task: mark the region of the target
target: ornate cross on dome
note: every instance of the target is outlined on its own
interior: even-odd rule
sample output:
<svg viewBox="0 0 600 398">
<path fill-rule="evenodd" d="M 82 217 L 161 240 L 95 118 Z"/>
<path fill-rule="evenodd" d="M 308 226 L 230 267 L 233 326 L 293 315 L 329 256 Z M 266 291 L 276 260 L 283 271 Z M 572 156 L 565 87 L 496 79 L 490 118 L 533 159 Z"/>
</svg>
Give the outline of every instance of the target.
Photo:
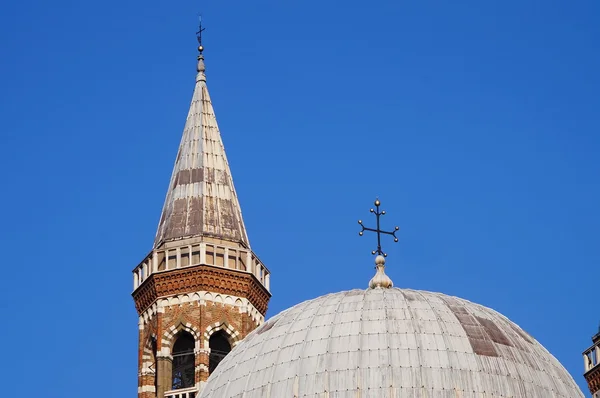
<svg viewBox="0 0 600 398">
<path fill-rule="evenodd" d="M 394 229 L 394 231 L 387 231 L 381 230 L 380 225 L 380 216 L 384 215 L 386 214 L 385 210 L 380 211 L 379 207 L 381 203 L 377 198 L 374 203 L 376 209 L 371 208 L 370 212 L 376 214 L 376 222 L 377 226 L 376 229 L 364 227 L 362 220 L 357 221 L 361 225 L 362 229 L 359 233 L 360 236 L 363 236 L 364 231 L 369 231 L 377 233 L 377 249 L 372 251 L 372 255 L 378 254 L 387 257 L 387 254 L 382 251 L 381 244 L 381 234 L 386 234 L 394 236 L 394 242 L 398 242 L 398 239 L 395 234 L 399 229 L 398 225 Z"/>
</svg>

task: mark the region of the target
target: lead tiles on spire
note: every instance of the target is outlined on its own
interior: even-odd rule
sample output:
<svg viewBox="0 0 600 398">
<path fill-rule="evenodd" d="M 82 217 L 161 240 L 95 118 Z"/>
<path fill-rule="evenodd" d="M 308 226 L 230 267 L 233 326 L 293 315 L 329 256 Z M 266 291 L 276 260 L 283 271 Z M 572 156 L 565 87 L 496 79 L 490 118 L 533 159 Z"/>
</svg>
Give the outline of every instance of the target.
<svg viewBox="0 0 600 398">
<path fill-rule="evenodd" d="M 236 242 L 249 248 L 249 243 L 226 155 L 205 79 L 203 57 L 200 56 L 196 84 L 164 205 L 154 244 L 155 248 L 167 241 L 190 237 L 205 236 Z"/>
</svg>

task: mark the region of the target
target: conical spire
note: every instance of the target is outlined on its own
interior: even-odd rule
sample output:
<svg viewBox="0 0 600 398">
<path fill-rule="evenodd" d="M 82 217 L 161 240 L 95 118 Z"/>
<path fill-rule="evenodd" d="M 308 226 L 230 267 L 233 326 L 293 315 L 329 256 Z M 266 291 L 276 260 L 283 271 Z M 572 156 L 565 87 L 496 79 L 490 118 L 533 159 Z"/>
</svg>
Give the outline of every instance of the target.
<svg viewBox="0 0 600 398">
<path fill-rule="evenodd" d="M 226 155 L 207 87 L 202 44 L 200 42 L 198 61 L 196 83 L 194 92 L 161 216 L 154 244 L 155 248 L 167 241 L 191 237 L 204 236 L 227 240 L 240 243 L 249 248 L 249 243 Z"/>
</svg>

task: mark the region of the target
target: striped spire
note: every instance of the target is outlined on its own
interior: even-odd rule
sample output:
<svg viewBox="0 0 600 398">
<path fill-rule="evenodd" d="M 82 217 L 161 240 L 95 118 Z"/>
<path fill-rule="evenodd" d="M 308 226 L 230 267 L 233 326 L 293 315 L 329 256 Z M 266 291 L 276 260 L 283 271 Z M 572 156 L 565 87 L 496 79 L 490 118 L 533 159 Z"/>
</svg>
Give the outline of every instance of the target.
<svg viewBox="0 0 600 398">
<path fill-rule="evenodd" d="M 249 243 L 226 155 L 206 83 L 204 59 L 202 52 L 204 48 L 200 45 L 199 50 L 196 83 L 194 92 L 163 208 L 154 244 L 155 248 L 168 241 L 194 237 L 211 237 L 239 243 L 249 248 Z"/>
</svg>

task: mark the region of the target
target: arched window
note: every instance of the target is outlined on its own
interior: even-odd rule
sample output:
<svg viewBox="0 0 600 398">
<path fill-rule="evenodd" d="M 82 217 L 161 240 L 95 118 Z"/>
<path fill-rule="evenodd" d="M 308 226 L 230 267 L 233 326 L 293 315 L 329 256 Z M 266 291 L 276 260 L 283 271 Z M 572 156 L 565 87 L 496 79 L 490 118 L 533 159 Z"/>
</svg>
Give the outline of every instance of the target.
<svg viewBox="0 0 600 398">
<path fill-rule="evenodd" d="M 152 363 L 151 368 L 154 374 L 154 383 L 155 391 L 158 391 L 158 385 L 157 364 L 157 343 L 156 338 L 153 337 L 151 342 L 152 358 Z"/>
<path fill-rule="evenodd" d="M 213 334 L 210 338 L 209 343 L 210 352 L 209 361 L 209 374 L 211 374 L 220 362 L 231 350 L 231 346 L 227 337 L 227 335 L 223 330 L 219 330 Z"/>
<path fill-rule="evenodd" d="M 172 352 L 173 359 L 172 368 L 172 389 L 178 389 L 192 387 L 195 385 L 195 358 L 194 354 L 195 342 L 193 337 L 189 332 L 181 331 L 174 344 Z"/>
</svg>

